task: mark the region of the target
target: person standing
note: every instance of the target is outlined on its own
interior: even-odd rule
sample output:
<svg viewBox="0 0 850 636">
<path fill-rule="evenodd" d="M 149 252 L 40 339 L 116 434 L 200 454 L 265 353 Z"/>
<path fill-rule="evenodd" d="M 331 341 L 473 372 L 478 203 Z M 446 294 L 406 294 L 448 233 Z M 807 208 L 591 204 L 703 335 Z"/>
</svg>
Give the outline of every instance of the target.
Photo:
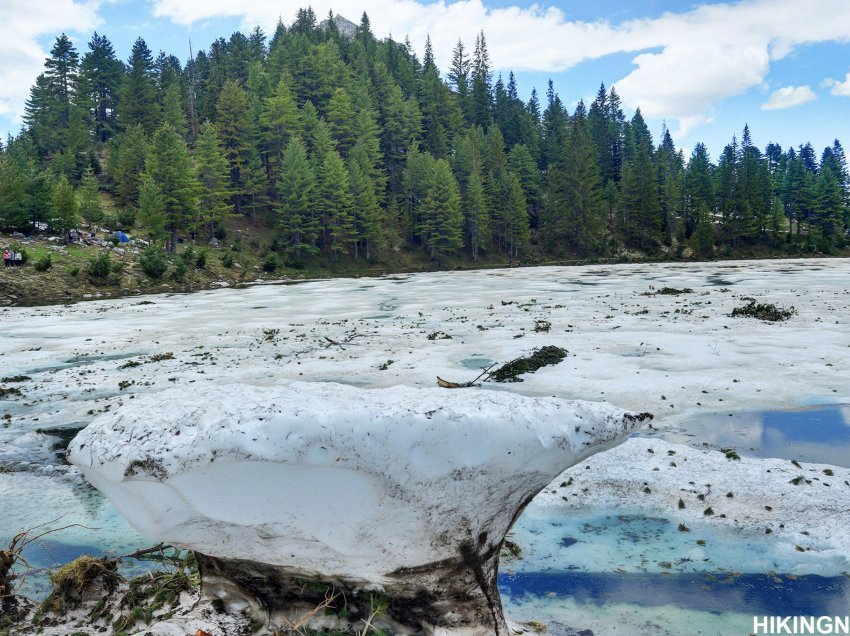
<svg viewBox="0 0 850 636">
<path fill-rule="evenodd" d="M 19 268 L 22 264 L 23 260 L 22 253 L 20 252 L 15 252 L 14 255 L 14 266 Z"/>
<path fill-rule="evenodd" d="M 8 248 L 3 250 L 3 254 L 4 268 L 9 268 L 11 265 L 12 255 L 9 249 Z"/>
</svg>

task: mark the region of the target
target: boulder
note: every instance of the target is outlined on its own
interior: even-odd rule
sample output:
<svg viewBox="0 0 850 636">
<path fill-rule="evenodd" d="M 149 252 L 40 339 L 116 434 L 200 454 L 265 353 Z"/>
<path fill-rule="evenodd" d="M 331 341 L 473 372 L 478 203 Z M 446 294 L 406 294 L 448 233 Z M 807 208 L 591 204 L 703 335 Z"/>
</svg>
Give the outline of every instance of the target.
<svg viewBox="0 0 850 636">
<path fill-rule="evenodd" d="M 140 532 L 153 539 L 197 551 L 205 595 L 221 599 L 230 610 L 247 609 L 276 625 L 292 625 L 324 603 L 328 611 L 313 612 L 313 625 L 338 629 L 341 621 L 366 623 L 370 614 L 388 632 L 406 634 L 508 634 L 496 583 L 499 555 L 506 533 L 530 500 L 564 469 L 623 441 L 649 414 L 628 414 L 609 405 L 522 396 L 499 390 L 395 387 L 369 390 L 331 383 L 288 382 L 279 386 L 216 385 L 140 396 L 117 411 L 98 418 L 71 441 L 69 457 Z"/>
</svg>

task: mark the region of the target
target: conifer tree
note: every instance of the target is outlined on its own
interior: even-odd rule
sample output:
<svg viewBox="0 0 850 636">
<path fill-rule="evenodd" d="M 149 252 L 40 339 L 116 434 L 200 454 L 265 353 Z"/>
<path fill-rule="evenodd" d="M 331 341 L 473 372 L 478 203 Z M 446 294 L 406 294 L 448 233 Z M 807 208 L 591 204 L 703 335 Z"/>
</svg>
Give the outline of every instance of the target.
<svg viewBox="0 0 850 636">
<path fill-rule="evenodd" d="M 427 181 L 427 189 L 422 204 L 422 214 L 419 231 L 433 260 L 437 260 L 440 266 L 444 266 L 446 257 L 454 252 L 462 246 L 462 224 L 461 203 L 457 183 L 446 159 L 440 159 L 433 163 Z"/>
<path fill-rule="evenodd" d="M 697 143 L 688 162 L 685 172 L 683 202 L 683 214 L 684 234 L 686 238 L 690 238 L 696 229 L 700 219 L 701 211 L 704 207 L 709 217 L 715 201 L 715 194 L 713 170 L 706 146 L 702 143 Z"/>
<path fill-rule="evenodd" d="M 300 137 L 295 136 L 291 138 L 284 152 L 281 165 L 280 196 L 277 206 L 277 224 L 283 234 L 288 249 L 294 256 L 299 257 L 304 253 L 311 254 L 315 252 L 320 229 L 319 220 L 315 210 L 316 178 L 307 156 L 306 148 Z"/>
<path fill-rule="evenodd" d="M 337 151 L 343 156 L 347 156 L 356 141 L 353 125 L 355 114 L 350 94 L 344 89 L 340 88 L 335 90 L 328 104 L 326 121 L 331 135 L 335 142 Z"/>
<path fill-rule="evenodd" d="M 150 134 L 158 127 L 160 112 L 157 96 L 157 89 L 154 80 L 154 66 L 152 54 L 145 41 L 140 37 L 134 43 L 128 63 L 127 73 L 120 93 L 119 106 L 117 114 L 119 124 L 125 130 L 137 124 L 141 126 L 146 134 Z"/>
<path fill-rule="evenodd" d="M 165 229 L 166 223 L 165 208 L 162 196 L 158 187 L 151 177 L 147 175 L 142 175 L 138 196 L 139 207 L 137 221 L 143 226 L 147 228 L 147 234 L 154 246 L 167 237 Z"/>
<path fill-rule="evenodd" d="M 209 122 L 204 122 L 201 126 L 199 136 L 196 143 L 194 157 L 199 186 L 199 197 L 198 202 L 199 216 L 198 221 L 199 225 L 205 225 L 209 228 L 210 240 L 214 237 L 215 226 L 223 221 L 226 216 L 232 213 L 233 207 L 229 200 L 230 171 L 228 162 L 214 125 Z"/>
<path fill-rule="evenodd" d="M 657 177 L 653 159 L 652 138 L 638 108 L 628 127 L 625 149 L 625 161 L 622 173 L 622 193 L 620 201 L 621 205 L 623 234 L 627 243 L 642 249 L 656 249 L 660 238 L 660 212 L 658 200 Z"/>
<path fill-rule="evenodd" d="M 240 84 L 233 80 L 227 80 L 222 87 L 216 106 L 218 135 L 222 142 L 230 169 L 230 189 L 236 213 L 241 213 L 241 207 L 246 189 L 246 170 L 250 157 L 254 135 L 253 123 L 249 116 L 250 112 L 248 96 Z"/>
<path fill-rule="evenodd" d="M 165 226 L 169 234 L 168 251 L 176 252 L 177 232 L 190 226 L 197 213 L 197 203 L 198 183 L 195 167 L 184 140 L 169 124 L 164 124 L 153 136 L 149 154 L 146 160 L 146 175 L 152 179 L 161 193 L 165 220 Z"/>
<path fill-rule="evenodd" d="M 68 128 L 71 120 L 71 112 L 76 95 L 79 61 L 79 55 L 68 37 L 63 33 L 57 38 L 45 63 L 45 77 L 47 78 L 56 111 L 56 124 L 63 129 Z"/>
<path fill-rule="evenodd" d="M 354 220 L 352 215 L 353 199 L 347 170 L 337 150 L 331 150 L 325 155 L 319 175 L 319 190 L 317 203 L 322 213 L 323 243 L 331 252 L 335 264 L 338 259 L 339 255 L 347 250 L 350 244 L 356 241 L 357 237 L 353 236 Z"/>
<path fill-rule="evenodd" d="M 489 245 L 490 230 L 489 223 L 489 213 L 480 171 L 475 169 L 469 176 L 466 184 L 466 188 L 463 199 L 463 213 L 465 244 L 474 263 L 477 259 L 478 253 Z"/>
<path fill-rule="evenodd" d="M 102 208 L 99 196 L 99 183 L 92 169 L 89 167 L 83 175 L 79 191 L 78 211 L 87 222 L 91 223 L 100 221 L 103 216 Z"/>
<path fill-rule="evenodd" d="M 572 119 L 567 138 L 557 162 L 551 167 L 548 175 L 544 230 L 547 244 L 551 247 L 564 243 L 581 253 L 587 254 L 599 250 L 603 243 L 602 234 L 605 228 L 605 208 L 602 197 L 603 193 L 600 182 L 597 149 L 592 139 L 584 104 L 580 102 Z"/>
<path fill-rule="evenodd" d="M 483 30 L 477 35 L 471 71 L 471 118 L 473 124 L 486 128 L 492 120 L 492 91 L 491 64 Z"/>
<path fill-rule="evenodd" d="M 88 45 L 89 49 L 83 57 L 80 65 L 78 87 L 78 94 L 82 104 L 88 109 L 92 120 L 94 137 L 97 142 L 104 143 L 117 132 L 116 112 L 119 92 L 124 79 L 124 66 L 116 57 L 114 49 L 109 39 L 95 32 Z"/>
<path fill-rule="evenodd" d="M 77 211 L 77 202 L 74 193 L 73 187 L 64 175 L 61 175 L 53 188 L 51 225 L 60 231 L 66 243 L 69 241 L 69 231 L 76 226 L 78 222 Z"/>
<path fill-rule="evenodd" d="M 120 145 L 114 146 L 117 150 L 112 178 L 115 184 L 115 192 L 119 203 L 124 206 L 135 206 L 138 200 L 141 175 L 145 169 L 145 160 L 147 153 L 147 140 L 141 124 L 136 124 L 121 134 Z"/>
<path fill-rule="evenodd" d="M 367 260 L 371 258 L 373 249 L 385 240 L 385 231 L 381 209 L 378 203 L 372 180 L 356 158 L 352 156 L 348 161 L 349 179 L 352 195 L 353 235 L 358 239 L 354 242 L 355 252 L 355 258 L 359 257 L 361 246 Z"/>
<path fill-rule="evenodd" d="M 508 253 L 514 258 L 518 257 L 521 249 L 527 242 L 529 238 L 529 227 L 527 206 L 520 181 L 516 175 L 508 174 L 508 198 L 505 219 L 505 239 Z"/>
</svg>

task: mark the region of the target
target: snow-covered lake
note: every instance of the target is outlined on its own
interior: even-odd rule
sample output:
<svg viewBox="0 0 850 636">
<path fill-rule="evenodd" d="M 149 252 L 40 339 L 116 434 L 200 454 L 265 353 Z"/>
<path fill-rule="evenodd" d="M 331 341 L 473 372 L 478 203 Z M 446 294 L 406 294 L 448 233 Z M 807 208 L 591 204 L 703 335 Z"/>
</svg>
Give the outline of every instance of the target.
<svg viewBox="0 0 850 636">
<path fill-rule="evenodd" d="M 106 410 L 131 407 L 135 395 L 179 386 L 189 395 L 199 384 L 221 385 L 221 399 L 239 401 L 227 384 L 272 385 L 284 379 L 339 382 L 363 387 L 434 386 L 436 376 L 459 382 L 473 380 L 483 365 L 507 362 L 540 346 L 557 345 L 570 352 L 567 359 L 513 384 L 486 383 L 481 389 L 609 402 L 626 409 L 656 413 L 654 425 L 622 446 L 568 471 L 534 501 L 513 532 L 523 557 L 502 564 L 506 613 L 520 619 L 557 620 L 601 633 L 663 633 L 681 633 L 681 625 L 699 625 L 705 634 L 752 629 L 752 613 L 835 613 L 850 600 L 845 572 L 850 571 L 850 433 L 846 405 L 850 405 L 850 260 L 815 260 L 536 268 L 339 279 L 54 306 L 0 309 L 0 377 L 29 376 L 30 380 L 0 383 L 21 390 L 0 400 L 0 545 L 16 532 L 62 516 L 56 525 L 77 524 L 31 555 L 38 566 L 94 549 L 122 553 L 152 543 L 139 535 L 61 459 L 61 433 L 65 438 Z M 750 299 L 795 308 L 796 314 L 781 324 L 729 316 Z M 657 294 L 664 286 L 686 291 L 677 295 Z"/>
</svg>

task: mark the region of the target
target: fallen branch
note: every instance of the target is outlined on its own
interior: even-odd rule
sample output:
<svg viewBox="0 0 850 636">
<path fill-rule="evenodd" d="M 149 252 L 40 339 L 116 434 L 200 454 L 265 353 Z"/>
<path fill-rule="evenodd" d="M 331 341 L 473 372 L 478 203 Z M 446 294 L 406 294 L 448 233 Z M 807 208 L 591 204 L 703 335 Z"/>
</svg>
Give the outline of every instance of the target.
<svg viewBox="0 0 850 636">
<path fill-rule="evenodd" d="M 452 389 L 459 388 L 469 388 L 475 386 L 479 379 L 486 375 L 485 381 L 489 379 L 490 371 L 496 364 L 495 362 L 481 372 L 475 379 L 469 382 L 462 383 L 458 383 L 445 380 L 437 376 L 437 383 L 439 387 Z"/>
</svg>

